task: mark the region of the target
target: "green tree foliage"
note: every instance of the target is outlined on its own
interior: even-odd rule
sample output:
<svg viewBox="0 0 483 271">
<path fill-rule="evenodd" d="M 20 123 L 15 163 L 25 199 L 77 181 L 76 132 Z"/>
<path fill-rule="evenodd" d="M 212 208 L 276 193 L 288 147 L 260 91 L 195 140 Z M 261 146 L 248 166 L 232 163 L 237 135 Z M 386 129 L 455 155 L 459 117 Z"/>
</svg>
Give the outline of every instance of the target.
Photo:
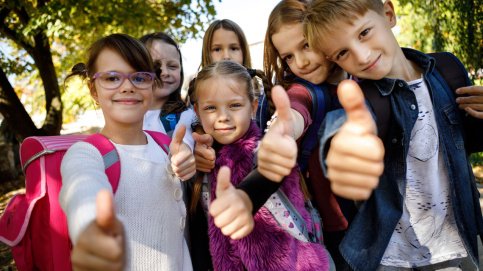
<svg viewBox="0 0 483 271">
<path fill-rule="evenodd" d="M 432 0 L 400 0 L 398 1 L 393 1 L 398 17 L 398 40 L 401 46 L 405 46 L 426 52 L 434 52 L 447 51 L 452 52 L 460 59 L 467 69 L 474 84 L 480 85 L 482 83 L 483 71 L 483 0 L 456 0 L 452 1 Z M 483 153 L 476 153 L 471 156 L 471 162 L 473 166 L 483 166 Z"/>
<path fill-rule="evenodd" d="M 164 31 L 171 34 L 179 43 L 191 37 L 199 37 L 205 22 L 213 19 L 216 13 L 211 0 L 119 0 L 115 1 L 69 0 L 0 0 L 0 112 L 4 117 L 4 121 L 19 140 L 34 135 L 52 135 L 60 133 L 63 117 L 62 113 L 64 106 L 68 106 L 67 115 L 74 114 L 90 103 L 88 96 L 80 97 L 75 95 L 76 89 L 70 89 L 67 95 L 70 100 L 60 99 L 64 91 L 63 80 L 74 64 L 85 60 L 84 52 L 91 43 L 103 36 L 113 33 L 124 33 L 137 37 L 156 31 Z M 29 115 L 31 111 L 44 112 L 46 117 L 41 128 L 37 128 Z M 25 92 L 32 92 L 28 100 L 20 101 L 19 95 Z M 8 78 L 15 79 L 14 86 L 9 82 Z M 80 86 L 74 84 L 71 88 Z"/>
<path fill-rule="evenodd" d="M 393 1 L 396 5 L 396 10 L 398 17 L 400 29 L 398 39 L 401 45 L 417 49 L 426 52 L 451 51 L 462 61 L 469 72 L 474 83 L 478 76 L 478 70 L 483 69 L 483 0 L 455 0 L 451 1 L 435 0 L 400 0 L 398 1 Z"/>
</svg>

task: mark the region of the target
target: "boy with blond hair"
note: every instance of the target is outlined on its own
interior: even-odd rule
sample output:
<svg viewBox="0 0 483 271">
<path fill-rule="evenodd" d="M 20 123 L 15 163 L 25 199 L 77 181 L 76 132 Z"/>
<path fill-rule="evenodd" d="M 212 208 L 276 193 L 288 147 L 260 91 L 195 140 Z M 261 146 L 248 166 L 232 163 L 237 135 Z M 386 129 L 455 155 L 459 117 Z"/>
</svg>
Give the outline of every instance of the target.
<svg viewBox="0 0 483 271">
<path fill-rule="evenodd" d="M 483 86 L 464 87 L 456 90 L 456 94 L 467 96 L 455 98 L 451 90 L 435 68 L 435 59 L 418 51 L 400 47 L 391 29 L 397 23 L 392 1 L 388 0 L 383 3 L 379 0 L 316 0 L 308 8 L 303 28 L 311 49 L 320 51 L 350 74 L 362 79 L 362 90 L 367 96 L 368 86 L 376 90 L 381 99 L 386 99 L 390 107 L 387 137 L 378 138 L 374 112 L 365 103 L 364 96 L 355 83 L 346 81 L 340 85 L 338 91 L 340 101 L 345 110 L 336 110 L 329 113 L 321 129 L 321 160 L 328 176 L 334 193 L 353 199 L 365 199 L 340 246 L 341 252 L 353 270 L 478 270 L 478 254 L 477 235 L 483 234 L 483 221 L 473 173 L 469 161 L 469 153 L 483 151 Z M 465 69 L 458 59 L 451 55 L 458 64 L 454 66 L 455 71 Z"/>
</svg>

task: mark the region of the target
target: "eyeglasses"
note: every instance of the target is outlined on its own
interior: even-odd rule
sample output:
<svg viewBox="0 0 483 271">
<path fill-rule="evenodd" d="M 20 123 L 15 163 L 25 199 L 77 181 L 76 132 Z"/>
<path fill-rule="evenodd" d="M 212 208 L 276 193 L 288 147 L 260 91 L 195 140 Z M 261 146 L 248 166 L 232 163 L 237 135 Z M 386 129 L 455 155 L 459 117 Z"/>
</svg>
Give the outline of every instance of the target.
<svg viewBox="0 0 483 271">
<path fill-rule="evenodd" d="M 101 72 L 99 73 L 95 73 L 91 80 L 97 79 L 100 86 L 106 89 L 118 89 L 127 77 L 135 87 L 139 89 L 146 89 L 151 88 L 154 82 L 155 74 L 148 72 L 137 72 L 129 74 L 123 74 L 115 72 Z"/>
</svg>

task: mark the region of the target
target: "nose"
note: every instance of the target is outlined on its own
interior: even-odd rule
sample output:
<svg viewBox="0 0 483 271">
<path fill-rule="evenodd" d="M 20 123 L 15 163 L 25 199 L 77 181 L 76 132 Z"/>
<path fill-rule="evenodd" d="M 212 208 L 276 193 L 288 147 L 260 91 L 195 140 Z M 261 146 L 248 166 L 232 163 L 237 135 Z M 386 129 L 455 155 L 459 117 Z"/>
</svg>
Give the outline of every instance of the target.
<svg viewBox="0 0 483 271">
<path fill-rule="evenodd" d="M 169 74 L 167 65 L 163 63 L 161 66 L 162 70 L 161 71 L 161 77 L 165 77 L 169 76 Z"/>
<path fill-rule="evenodd" d="M 223 108 L 218 111 L 219 112 L 218 115 L 218 122 L 222 122 L 223 123 L 228 122 L 230 118 L 229 115 L 228 110 Z"/>
<path fill-rule="evenodd" d="M 228 49 L 227 49 L 223 51 L 223 60 L 231 60 L 230 53 Z"/>
<path fill-rule="evenodd" d="M 364 65 L 369 64 L 370 60 L 371 51 L 363 46 L 361 46 L 357 49 L 359 50 L 354 51 L 356 62 L 357 60 L 357 64 L 362 65 Z"/>
<path fill-rule="evenodd" d="M 135 87 L 131 81 L 130 78 L 124 78 L 124 79 L 119 89 L 122 93 L 128 93 L 126 92 L 134 93 L 135 91 Z"/>
<path fill-rule="evenodd" d="M 308 65 L 309 64 L 309 60 L 302 54 L 296 54 L 298 55 L 294 55 L 295 59 L 295 61 L 297 68 L 302 69 Z"/>
</svg>

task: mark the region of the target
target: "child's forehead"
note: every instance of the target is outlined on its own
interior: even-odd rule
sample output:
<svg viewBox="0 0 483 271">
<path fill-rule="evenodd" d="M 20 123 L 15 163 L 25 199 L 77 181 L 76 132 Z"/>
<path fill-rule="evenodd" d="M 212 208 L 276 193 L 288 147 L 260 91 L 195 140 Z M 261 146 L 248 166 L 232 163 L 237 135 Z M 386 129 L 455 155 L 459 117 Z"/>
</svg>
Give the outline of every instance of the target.
<svg viewBox="0 0 483 271">
<path fill-rule="evenodd" d="M 218 75 L 204 80 L 199 86 L 201 91 L 200 96 L 204 93 L 209 94 L 210 90 L 215 90 L 220 95 L 231 95 L 235 94 L 244 97 L 248 98 L 247 87 L 245 83 L 241 80 L 237 80 L 232 77 L 227 77 Z"/>
<path fill-rule="evenodd" d="M 153 59 L 160 58 L 168 56 L 177 57 L 179 58 L 179 53 L 176 47 L 173 45 L 161 40 L 154 40 L 148 48 L 153 57 Z"/>
</svg>

